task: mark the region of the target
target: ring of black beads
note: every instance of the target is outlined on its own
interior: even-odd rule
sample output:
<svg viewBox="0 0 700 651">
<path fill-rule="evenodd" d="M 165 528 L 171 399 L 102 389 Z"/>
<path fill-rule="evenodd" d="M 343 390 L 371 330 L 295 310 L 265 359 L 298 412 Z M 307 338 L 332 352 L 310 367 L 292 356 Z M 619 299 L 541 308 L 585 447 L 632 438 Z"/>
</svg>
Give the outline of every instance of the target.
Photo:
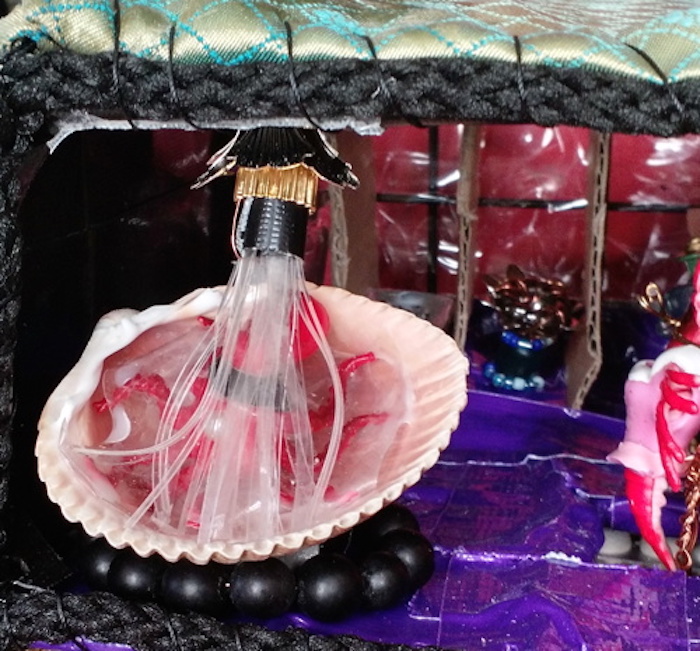
<svg viewBox="0 0 700 651">
<path fill-rule="evenodd" d="M 408 508 L 393 503 L 349 531 L 320 545 L 285 557 L 277 557 L 228 565 L 211 562 L 202 566 L 183 560 L 171 564 L 157 556 L 142 558 L 129 549 L 119 550 L 112 548 L 102 539 L 93 539 L 78 553 L 77 566 L 82 577 L 92 589 L 110 591 L 124 598 L 137 601 L 155 601 L 177 611 L 193 611 L 223 617 L 238 613 L 249 617 L 267 619 L 292 611 L 300 612 L 320 621 L 338 621 L 358 612 L 384 610 L 405 602 L 431 578 L 435 567 L 433 546 L 421 533 L 416 518 Z"/>
</svg>

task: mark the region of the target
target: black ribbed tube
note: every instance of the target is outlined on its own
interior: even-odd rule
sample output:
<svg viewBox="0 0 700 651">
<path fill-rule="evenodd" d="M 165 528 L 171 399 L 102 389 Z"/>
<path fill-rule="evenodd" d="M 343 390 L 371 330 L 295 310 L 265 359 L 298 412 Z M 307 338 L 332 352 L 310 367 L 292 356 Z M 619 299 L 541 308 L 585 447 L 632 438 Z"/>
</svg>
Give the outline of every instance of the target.
<svg viewBox="0 0 700 651">
<path fill-rule="evenodd" d="M 246 199 L 238 226 L 237 238 L 243 250 L 252 249 L 261 254 L 280 253 L 290 253 L 303 259 L 305 247 L 306 228 L 309 212 L 307 208 L 291 202 L 266 197 L 260 198 Z"/>
</svg>

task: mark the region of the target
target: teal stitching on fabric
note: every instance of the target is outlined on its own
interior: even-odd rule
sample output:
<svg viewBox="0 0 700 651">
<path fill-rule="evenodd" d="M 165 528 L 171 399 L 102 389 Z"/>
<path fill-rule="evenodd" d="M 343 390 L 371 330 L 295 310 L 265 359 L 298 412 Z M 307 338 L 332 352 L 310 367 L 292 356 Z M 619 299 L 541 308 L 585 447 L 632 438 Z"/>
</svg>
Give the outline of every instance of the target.
<svg viewBox="0 0 700 651">
<path fill-rule="evenodd" d="M 122 7 L 143 6 L 161 12 L 168 12 L 170 11 L 168 7 L 169 4 L 178 4 L 165 0 L 122 0 L 121 3 Z M 170 12 L 174 14 L 178 12 Z"/>
<path fill-rule="evenodd" d="M 642 43 L 647 43 L 651 36 L 658 35 L 666 36 L 667 35 L 679 36 L 695 43 L 700 47 L 700 35 L 686 31 L 676 27 L 669 29 L 664 29 L 660 27 L 650 30 L 644 29 L 644 39 L 641 39 L 634 44 L 642 50 Z M 694 61 L 700 57 L 700 51 L 697 50 L 678 63 L 669 71 L 666 74 L 668 81 L 675 81 L 679 74 L 689 66 Z M 700 24 L 700 10 L 697 16 L 698 20 L 696 24 Z"/>
<path fill-rule="evenodd" d="M 510 45 L 512 44 L 512 37 L 498 32 L 482 38 L 466 50 L 463 50 L 463 56 L 472 56 L 479 50 L 495 42 L 504 42 Z"/>
<path fill-rule="evenodd" d="M 670 84 L 671 83 L 679 81 L 678 78 L 682 72 L 688 68 L 691 64 L 700 59 L 700 50 L 697 50 L 677 64 L 671 71 L 667 73 L 667 78 Z"/>
<path fill-rule="evenodd" d="M 444 18 L 440 20 L 440 24 L 455 23 L 464 23 L 489 32 L 498 32 L 494 26 L 471 16 L 466 16 L 458 14 L 453 10 L 449 12 L 452 16 L 451 18 Z M 414 17 L 414 21 L 405 27 L 399 28 L 396 32 L 397 36 L 413 30 L 418 29 L 422 26 L 418 19 Z M 398 15 L 396 18 L 371 31 L 382 32 L 391 29 L 393 24 L 397 22 L 403 22 L 404 15 Z M 392 35 L 381 40 L 377 45 L 383 41 L 390 42 Z M 510 38 L 510 35 L 503 33 L 505 38 Z"/>
<path fill-rule="evenodd" d="M 700 45 L 700 36 L 697 32 L 693 33 L 677 28 L 665 29 L 661 28 L 657 28 L 652 30 L 644 30 L 644 37 L 639 40 L 634 44 L 642 50 L 651 37 L 655 35 L 672 36 L 679 36 L 694 42 Z"/>
<path fill-rule="evenodd" d="M 700 8 L 693 8 L 686 10 L 679 10 L 671 12 L 663 17 L 659 17 L 658 21 L 670 24 L 678 24 L 684 27 L 696 27 L 700 21 Z"/>
<path fill-rule="evenodd" d="M 679 28 L 665 29 L 660 28 L 653 30 L 645 30 L 644 34 L 645 38 L 644 43 L 648 42 L 649 38 L 654 35 L 667 35 L 680 36 L 697 44 L 700 45 L 700 34 L 686 31 Z M 640 40 L 636 45 L 642 49 L 641 46 L 642 41 Z"/>
<path fill-rule="evenodd" d="M 492 33 L 503 35 L 504 40 L 510 40 L 510 35 L 497 30 L 494 26 L 471 16 L 466 16 L 456 13 L 452 7 L 449 11 L 453 18 L 443 18 L 439 24 L 458 23 L 464 23 Z M 406 33 L 423 27 L 416 18 L 410 25 L 400 28 L 395 32 L 375 42 L 376 48 L 389 43 L 394 39 Z M 367 30 L 374 32 L 384 32 L 391 28 L 392 24 L 401 20 L 404 16 L 400 15 L 393 20 L 373 30 Z"/>
<path fill-rule="evenodd" d="M 123 9 L 137 7 L 157 8 L 163 17 L 164 21 L 163 30 L 165 31 L 167 27 L 165 21 L 169 20 L 171 23 L 177 19 L 178 14 L 170 9 L 167 5 L 176 4 L 176 2 L 167 0 L 158 2 L 151 0 L 119 0 Z M 154 53 L 160 48 L 167 44 L 167 38 L 161 36 L 159 42 L 145 47 L 137 51 L 133 51 L 128 48 L 126 43 L 120 42 L 120 51 L 144 58 L 148 57 Z"/>
<path fill-rule="evenodd" d="M 343 14 L 339 11 L 322 6 L 312 8 L 304 7 L 300 7 L 300 13 L 311 23 L 316 22 L 333 31 L 340 34 L 351 33 L 356 32 L 362 28 L 358 21 L 350 17 Z"/>
<path fill-rule="evenodd" d="M 295 25 L 296 34 L 315 28 L 328 29 L 346 41 L 360 58 L 367 58 L 361 34 L 374 37 L 378 53 L 394 40 L 414 30 L 419 30 L 431 35 L 455 56 L 470 57 L 493 42 L 510 42 L 510 35 L 473 16 L 460 14 L 454 5 L 445 2 L 424 0 L 404 4 L 415 11 L 409 24 L 398 3 L 392 3 L 387 9 L 392 18 L 381 25 L 365 26 L 355 18 L 354 7 L 347 7 L 347 14 L 319 2 L 298 2 L 290 7 L 307 20 Z M 284 34 L 255 0 L 240 0 L 240 4 L 258 19 L 269 35 L 265 40 L 231 56 L 227 56 L 208 41 L 206 35 L 189 23 L 228 0 L 214 0 L 198 10 L 183 23 L 171 8 L 179 3 L 174 0 L 122 0 L 125 7 L 142 6 L 151 8 L 161 13 L 169 24 L 176 22 L 179 31 L 189 34 L 201 44 L 203 53 L 216 63 L 224 65 L 235 65 L 251 61 L 264 51 L 263 60 L 279 60 L 285 57 Z M 52 27 L 42 26 L 36 30 L 23 29 L 16 37 L 28 37 L 36 41 L 56 35 L 53 40 L 64 43 L 65 39 L 60 18 L 63 13 L 90 10 L 113 16 L 114 12 L 110 2 L 73 2 L 46 0 L 45 4 L 35 9 L 27 16 L 27 20 L 39 22 L 49 17 Z M 587 57 L 607 51 L 645 78 L 658 83 L 658 75 L 650 73 L 633 58 L 625 45 L 608 42 L 588 32 L 580 33 L 594 44 L 572 60 L 563 62 L 541 51 L 526 40 L 539 34 L 528 34 L 523 41 L 523 47 L 536 55 L 542 64 L 558 68 L 585 66 L 588 62 Z M 691 10 L 672 12 L 655 20 L 649 25 L 629 35 L 629 40 L 642 49 L 654 35 L 675 36 L 686 39 L 700 46 L 700 37 L 694 30 L 700 22 L 700 8 Z M 446 25 L 461 23 L 486 30 L 487 34 L 475 42 L 466 44 L 446 37 L 440 28 Z M 675 65 L 668 76 L 671 81 L 698 59 L 694 52 Z M 423 12 L 437 12 L 445 14 L 443 20 L 423 25 L 417 24 Z M 162 36 L 159 42 L 142 48 L 136 56 L 149 56 L 168 43 Z M 289 9 L 287 4 L 270 0 L 267 5 L 275 10 Z M 278 44 L 278 53 L 265 51 L 271 43 Z M 569 30 L 562 33 L 577 34 L 578 30 Z M 477 7 L 473 11 L 483 11 L 484 7 Z M 395 32 L 387 34 L 394 25 Z"/>
<path fill-rule="evenodd" d="M 272 34 L 276 33 L 281 37 L 283 36 L 282 31 L 275 27 L 275 26 L 267 17 L 264 13 L 259 10 L 255 3 L 248 0 L 241 0 L 240 4 L 244 6 L 252 12 L 268 30 Z M 193 20 L 204 14 L 211 9 L 223 4 L 227 4 L 229 0 L 213 0 L 212 2 L 208 3 L 192 14 L 189 18 L 189 20 Z"/>
<path fill-rule="evenodd" d="M 336 32 L 335 30 L 331 30 L 340 38 L 345 40 L 352 46 L 356 53 L 356 54 L 364 59 L 368 59 L 366 48 L 360 47 L 359 35 L 352 33 L 348 34 Z M 313 29 L 323 28 L 327 28 L 327 26 L 323 24 L 305 24 L 307 25 L 299 26 L 296 30 L 297 34 Z M 333 58 L 332 56 L 328 58 Z"/>
<path fill-rule="evenodd" d="M 69 11 L 82 10 L 88 9 L 110 14 L 113 15 L 113 10 L 103 3 L 90 2 L 74 3 L 62 3 L 54 4 L 49 1 L 49 5 L 40 7 L 30 14 L 36 16 L 42 14 L 50 14 L 57 17 L 61 13 Z"/>
<path fill-rule="evenodd" d="M 353 19 L 349 19 L 343 20 L 343 16 L 340 12 L 329 9 L 325 6 L 311 11 L 305 8 L 300 9 L 309 22 L 303 25 L 298 26 L 297 32 L 301 32 L 309 29 L 322 28 L 332 31 L 352 45 L 356 53 L 366 59 L 367 53 L 360 35 L 364 30 L 360 23 Z"/>
<path fill-rule="evenodd" d="M 631 67 L 637 70 L 641 76 L 654 83 L 663 83 L 657 75 L 646 70 L 630 58 L 625 45 L 612 47 L 610 43 L 604 41 L 600 42 L 596 47 L 587 48 L 582 55 L 580 55 L 573 59 L 569 59 L 565 62 L 544 54 L 541 50 L 530 43 L 526 41 L 521 41 L 523 50 L 528 50 L 536 55 L 539 59 L 538 63 L 560 69 L 584 67 L 590 63 L 586 57 L 606 51 L 613 53 L 621 60 L 625 62 Z M 601 41 L 588 33 L 582 34 L 593 41 Z"/>
<path fill-rule="evenodd" d="M 120 0 L 120 3 L 123 9 L 138 7 L 154 8 L 153 3 L 149 0 Z M 164 4 L 160 3 L 158 10 L 164 18 L 164 30 L 166 27 L 166 23 L 170 23 L 178 18 L 178 13 L 167 8 Z"/>
<path fill-rule="evenodd" d="M 26 16 L 26 19 L 31 22 L 47 15 L 52 18 L 58 32 L 60 33 L 59 14 L 69 11 L 95 10 L 101 13 L 107 14 L 112 18 L 114 15 L 114 11 L 103 3 L 89 2 L 69 4 L 64 3 L 57 5 L 49 4 L 49 6 L 43 5 L 36 9 Z"/>
<path fill-rule="evenodd" d="M 200 42 L 205 50 L 215 62 L 225 65 L 235 65 L 248 62 L 255 58 L 256 53 L 264 50 L 268 44 L 275 42 L 282 43 L 286 37 L 282 31 L 276 28 L 254 4 L 246 0 L 241 3 L 255 15 L 267 29 L 269 34 L 268 38 L 227 60 L 209 44 L 205 44 L 205 38 L 193 27 L 188 23 L 203 15 L 211 9 L 226 3 L 228 0 L 214 0 L 189 16 L 187 21 L 175 20 L 182 30 L 187 32 Z M 284 58 L 284 48 L 280 47 L 279 59 Z M 268 60 L 275 59 L 275 56 L 267 56 L 261 60 Z"/>
<path fill-rule="evenodd" d="M 666 25 L 675 25 L 680 24 L 684 27 L 697 29 L 700 24 L 700 9 L 696 9 L 685 12 L 674 12 L 665 16 L 660 17 L 636 31 L 631 33 L 627 38 L 628 41 L 636 41 L 634 46 L 644 49 L 651 36 L 659 34 L 665 35 L 674 34 L 693 38 L 694 35 L 687 33 L 679 27 L 666 27 Z M 677 18 L 674 14 L 680 14 Z"/>
<path fill-rule="evenodd" d="M 489 44 L 497 41 L 510 42 L 512 38 L 507 35 L 500 32 L 495 32 L 483 37 L 473 44 L 467 49 L 462 48 L 433 28 L 426 26 L 408 29 L 404 31 L 392 34 L 380 41 L 376 45 L 378 54 L 382 47 L 386 47 L 392 41 L 410 31 L 422 31 L 428 33 L 433 36 L 440 42 L 447 46 L 456 55 L 462 57 L 466 57 L 470 56 L 475 52 Z M 449 21 L 453 23 L 458 21 Z"/>
<path fill-rule="evenodd" d="M 237 53 L 232 57 L 227 59 L 209 43 L 206 40 L 198 31 L 185 23 L 178 23 L 180 30 L 190 35 L 201 44 L 204 52 L 210 57 L 212 61 L 220 65 L 232 66 L 248 62 L 254 59 L 257 53 L 264 50 L 268 44 L 280 41 L 272 35 L 266 39 L 257 43 L 243 52 Z M 275 60 L 284 58 L 283 54 L 281 57 L 269 56 L 257 59 L 259 61 Z"/>
<path fill-rule="evenodd" d="M 159 49 L 167 45 L 167 40 L 164 44 L 161 38 L 158 43 L 145 47 L 138 51 L 132 51 L 127 47 L 125 43 L 120 42 L 119 47 L 121 52 L 133 55 L 140 58 L 149 58 L 153 56 Z"/>
<path fill-rule="evenodd" d="M 94 10 L 104 13 L 108 13 L 112 18 L 114 12 L 103 3 L 94 2 L 74 3 L 76 4 L 66 3 L 55 4 L 50 0 L 48 0 L 47 5 L 43 5 L 26 15 L 27 22 L 36 23 L 40 26 L 38 31 L 31 37 L 37 44 L 41 40 L 47 40 L 65 45 L 65 40 L 60 22 L 60 14 L 64 13 L 68 11 Z M 46 25 L 42 24 L 42 19 L 48 17 L 51 19 L 55 30 L 55 36 L 53 36 Z"/>
<path fill-rule="evenodd" d="M 37 43 L 44 39 L 50 38 L 50 34 L 42 26 L 42 28 L 35 30 L 28 30 L 26 29 L 18 31 L 12 38 L 12 41 L 15 41 L 27 38 Z"/>
<path fill-rule="evenodd" d="M 58 13 L 52 13 L 53 22 L 57 38 L 56 40 L 64 44 L 65 40 L 60 23 Z M 61 13 L 64 11 L 62 7 L 65 5 L 60 4 L 55 6 L 56 10 Z M 49 0 L 50 5 L 53 3 Z"/>
</svg>

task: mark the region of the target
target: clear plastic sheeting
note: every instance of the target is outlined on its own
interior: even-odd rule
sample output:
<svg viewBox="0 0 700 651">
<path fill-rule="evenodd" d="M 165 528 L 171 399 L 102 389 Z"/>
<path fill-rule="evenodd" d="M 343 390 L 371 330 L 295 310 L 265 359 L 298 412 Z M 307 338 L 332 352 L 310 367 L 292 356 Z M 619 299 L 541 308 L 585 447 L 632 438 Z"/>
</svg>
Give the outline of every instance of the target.
<svg viewBox="0 0 700 651">
<path fill-rule="evenodd" d="M 633 136 L 618 134 L 613 139 L 611 154 L 611 163 L 609 199 L 612 203 L 622 203 L 627 202 L 634 205 L 674 205 L 681 207 L 700 204 L 700 135 L 692 134 L 681 137 L 657 138 L 646 136 Z"/>
<path fill-rule="evenodd" d="M 476 249 L 475 296 L 483 295 L 482 274 L 501 275 L 508 264 L 516 264 L 528 273 L 564 280 L 575 294 L 581 291 L 584 264 L 589 175 L 589 131 L 570 127 L 545 128 L 531 125 L 483 125 L 480 130 L 477 188 L 479 205 L 475 227 Z M 602 292 L 604 300 L 634 300 L 648 282 L 656 281 L 663 290 L 685 281 L 686 266 L 679 260 L 689 239 L 688 208 L 700 204 L 700 137 L 695 135 L 673 138 L 613 135 L 611 151 L 607 230 L 604 245 Z M 434 291 L 453 294 L 457 286 L 459 229 L 456 204 L 461 126 L 449 125 L 434 128 L 437 134 L 432 140 L 428 130 L 409 127 L 390 129 L 375 141 L 378 198 L 377 219 L 380 243 L 380 281 L 385 287 L 426 291 L 431 273 L 435 275 Z"/>
</svg>

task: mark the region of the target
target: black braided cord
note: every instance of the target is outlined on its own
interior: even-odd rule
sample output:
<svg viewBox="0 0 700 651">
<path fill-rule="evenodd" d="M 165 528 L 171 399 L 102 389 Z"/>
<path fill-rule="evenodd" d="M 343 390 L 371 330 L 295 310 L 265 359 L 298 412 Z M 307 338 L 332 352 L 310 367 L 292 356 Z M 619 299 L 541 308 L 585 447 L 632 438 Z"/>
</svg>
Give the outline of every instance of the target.
<svg viewBox="0 0 700 651">
<path fill-rule="evenodd" d="M 3 593 L 4 617 L 0 624 L 0 645 L 9 651 L 23 651 L 39 640 L 54 644 L 83 639 L 98 642 L 126 644 L 140 651 L 212 651 L 216 650 L 279 651 L 409 651 L 409 646 L 370 642 L 350 635 L 330 636 L 313 634 L 298 628 L 274 631 L 255 624 L 229 624 L 207 616 L 169 612 L 153 604 L 141 604 L 123 600 L 111 594 L 98 592 L 78 596 L 71 594 L 58 595 L 50 590 L 15 587 Z M 428 651 L 437 651 L 437 647 L 422 647 Z"/>
<path fill-rule="evenodd" d="M 110 118 L 149 119 L 162 121 L 183 119 L 183 112 L 198 125 L 229 121 L 278 120 L 291 117 L 303 121 L 306 115 L 318 122 L 343 119 L 405 123 L 409 117 L 423 123 L 477 121 L 497 123 L 533 122 L 545 126 L 561 124 L 605 131 L 668 136 L 700 131 L 700 81 L 690 80 L 669 85 L 588 70 L 525 66 L 503 62 L 456 59 L 294 61 L 295 84 L 291 84 L 288 64 L 261 62 L 232 66 L 171 64 L 122 55 L 115 60 L 111 54 L 87 56 L 67 51 L 11 53 L 3 67 L 0 86 L 3 132 L 14 123 L 40 114 L 49 121 L 80 110 Z M 378 92 L 378 68 L 390 93 Z M 114 75 L 120 80 L 115 90 Z M 130 107 L 126 117 L 123 107 Z"/>
<path fill-rule="evenodd" d="M 183 121 L 198 125 L 214 125 L 220 121 L 249 121 L 293 118 L 321 123 L 337 120 L 413 123 L 480 121 L 502 123 L 562 124 L 610 131 L 667 136 L 700 131 L 700 81 L 673 84 L 651 83 L 587 69 L 557 69 L 484 61 L 445 59 L 398 61 L 370 60 L 294 61 L 294 89 L 290 85 L 290 68 L 287 64 L 253 63 L 232 67 L 155 62 L 122 55 L 85 56 L 66 51 L 36 52 L 32 43 L 19 41 L 5 57 L 0 70 L 0 506 L 7 504 L 12 409 L 12 364 L 20 296 L 20 236 L 16 217 L 20 196 L 19 169 L 32 147 L 47 141 L 55 121 L 75 113 L 88 113 L 108 119 Z M 33 641 L 61 642 L 76 637 L 128 644 L 142 651 L 233 649 L 399 651 L 410 647 L 376 644 L 349 637 L 323 637 L 296 630 L 276 632 L 252 625 L 233 626 L 199 615 L 170 613 L 156 606 L 138 605 L 107 594 L 59 595 L 46 589 L 11 586 L 2 593 L 3 615 L 0 624 L 0 644 L 7 649 L 25 649 Z M 0 545 L 4 542 L 7 514 L 5 508 L 0 523 Z"/>
</svg>

